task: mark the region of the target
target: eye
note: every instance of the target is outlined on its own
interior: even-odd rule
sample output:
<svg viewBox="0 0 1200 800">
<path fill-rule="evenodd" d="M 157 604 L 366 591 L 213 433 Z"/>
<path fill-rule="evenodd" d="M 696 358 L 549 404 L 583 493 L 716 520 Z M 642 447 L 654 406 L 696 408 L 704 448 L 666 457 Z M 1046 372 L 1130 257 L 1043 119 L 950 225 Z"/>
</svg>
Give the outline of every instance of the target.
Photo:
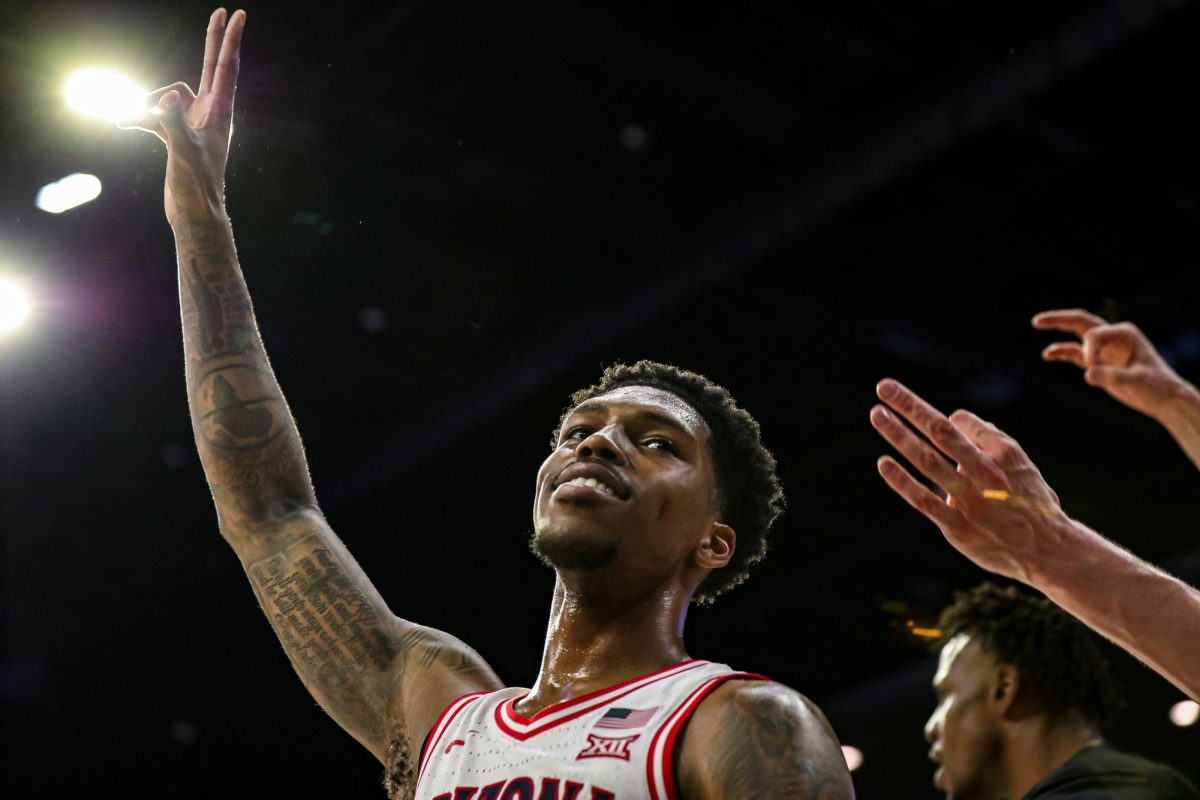
<svg viewBox="0 0 1200 800">
<path fill-rule="evenodd" d="M 678 451 L 677 446 L 670 439 L 658 437 L 648 439 L 643 442 L 644 446 L 650 449 L 664 451 L 677 455 Z"/>
<path fill-rule="evenodd" d="M 567 430 L 562 436 L 561 441 L 564 443 L 572 441 L 578 441 L 584 439 L 592 433 L 592 429 L 585 426 L 576 426 Z"/>
</svg>

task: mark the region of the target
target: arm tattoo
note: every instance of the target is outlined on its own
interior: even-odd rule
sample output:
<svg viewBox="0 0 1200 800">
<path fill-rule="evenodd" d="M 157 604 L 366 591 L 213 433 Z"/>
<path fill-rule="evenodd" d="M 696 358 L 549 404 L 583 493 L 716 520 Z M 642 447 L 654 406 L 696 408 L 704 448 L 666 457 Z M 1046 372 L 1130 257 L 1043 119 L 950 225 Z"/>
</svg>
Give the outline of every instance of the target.
<svg viewBox="0 0 1200 800">
<path fill-rule="evenodd" d="M 315 503 L 299 436 L 272 372 L 257 330 L 249 295 L 236 260 L 232 234 L 224 221 L 181 225 L 177 230 L 180 292 L 189 401 L 200 454 L 223 521 L 246 533 L 262 533 L 296 508 Z"/>
<path fill-rule="evenodd" d="M 379 737 L 389 700 L 392 672 L 403 649 L 395 637 L 393 621 L 383 610 L 383 604 L 365 584 L 365 576 L 351 574 L 341 559 L 321 536 L 309 535 L 276 554 L 248 566 L 247 573 L 261 605 L 304 684 L 334 715 L 342 725 L 370 738 Z"/>
<path fill-rule="evenodd" d="M 722 735 L 714 756 L 713 773 L 721 798 L 794 798 L 798 800 L 850 800 L 854 796 L 840 748 L 832 745 L 832 736 L 815 724 L 805 724 L 806 710 L 798 696 L 783 687 L 759 685 L 742 688 L 734 692 L 723 709 L 720 728 Z M 814 740 L 824 737 L 831 741 L 827 744 Z"/>
</svg>

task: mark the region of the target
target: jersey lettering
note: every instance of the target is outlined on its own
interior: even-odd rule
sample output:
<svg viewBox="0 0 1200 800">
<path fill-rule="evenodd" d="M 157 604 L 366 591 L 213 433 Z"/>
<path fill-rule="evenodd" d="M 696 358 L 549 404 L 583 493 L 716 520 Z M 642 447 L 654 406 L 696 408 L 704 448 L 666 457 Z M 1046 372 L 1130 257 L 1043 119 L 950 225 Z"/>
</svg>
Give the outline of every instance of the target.
<svg viewBox="0 0 1200 800">
<path fill-rule="evenodd" d="M 506 781 L 502 781 L 487 785 L 481 789 L 477 787 L 456 787 L 453 792 L 447 792 L 436 795 L 432 800 L 534 800 L 535 788 L 533 779 L 524 776 Z M 563 793 L 560 796 L 560 778 L 543 778 L 536 800 L 579 800 L 584 784 L 574 781 L 566 781 Z M 592 787 L 591 800 L 614 800 L 614 793 L 603 788 Z"/>
</svg>

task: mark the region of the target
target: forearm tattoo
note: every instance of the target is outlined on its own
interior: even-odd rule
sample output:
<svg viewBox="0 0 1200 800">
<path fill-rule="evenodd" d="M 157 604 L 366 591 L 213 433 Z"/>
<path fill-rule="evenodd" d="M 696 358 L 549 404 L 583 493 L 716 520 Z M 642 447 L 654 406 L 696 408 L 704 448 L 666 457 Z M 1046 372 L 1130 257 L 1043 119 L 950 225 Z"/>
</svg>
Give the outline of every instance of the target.
<svg viewBox="0 0 1200 800">
<path fill-rule="evenodd" d="M 803 721 L 804 711 L 797 697 L 774 687 L 755 687 L 734 694 L 723 710 L 721 746 L 716 748 L 713 773 L 720 797 L 732 798 L 786 798 L 798 800 L 851 800 L 854 792 L 850 788 L 844 761 L 838 748 L 811 741 L 814 736 L 830 736 L 821 730 L 809 730 Z"/>
<path fill-rule="evenodd" d="M 253 534 L 296 507 L 313 500 L 300 440 L 259 338 L 249 296 L 236 261 L 231 232 L 222 222 L 182 226 L 177 232 L 181 307 L 189 399 L 198 446 L 215 499 L 225 519 Z"/>
</svg>

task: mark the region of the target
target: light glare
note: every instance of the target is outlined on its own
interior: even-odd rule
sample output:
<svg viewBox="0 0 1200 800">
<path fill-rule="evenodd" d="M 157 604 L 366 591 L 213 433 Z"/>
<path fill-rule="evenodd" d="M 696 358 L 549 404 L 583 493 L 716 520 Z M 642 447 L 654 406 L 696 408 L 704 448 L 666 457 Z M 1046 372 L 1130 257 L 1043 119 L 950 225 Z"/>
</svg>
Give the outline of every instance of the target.
<svg viewBox="0 0 1200 800">
<path fill-rule="evenodd" d="M 1169 715 L 1171 720 L 1176 726 L 1183 727 L 1187 727 L 1195 724 L 1200 718 L 1200 704 L 1191 700 L 1185 700 L 1177 703 L 1170 709 Z"/>
<path fill-rule="evenodd" d="M 135 119 L 146 113 L 146 92 L 129 78 L 112 70 L 97 68 L 87 68 L 73 73 L 67 81 L 64 92 L 69 107 L 83 115 L 112 122 Z"/>
<path fill-rule="evenodd" d="M 13 330 L 20 326 L 28 317 L 30 312 L 30 303 L 26 292 L 14 281 L 0 277 L 0 333 L 5 333 Z"/>
<path fill-rule="evenodd" d="M 864 758 L 862 751 L 853 746 L 843 745 L 841 749 L 847 764 L 848 770 L 852 772 L 858 769 L 862 765 Z"/>
<path fill-rule="evenodd" d="M 43 187 L 37 192 L 36 203 L 38 208 L 49 213 L 57 214 L 88 202 L 98 197 L 101 192 L 101 183 L 97 177 L 89 174 L 74 173 Z"/>
</svg>

